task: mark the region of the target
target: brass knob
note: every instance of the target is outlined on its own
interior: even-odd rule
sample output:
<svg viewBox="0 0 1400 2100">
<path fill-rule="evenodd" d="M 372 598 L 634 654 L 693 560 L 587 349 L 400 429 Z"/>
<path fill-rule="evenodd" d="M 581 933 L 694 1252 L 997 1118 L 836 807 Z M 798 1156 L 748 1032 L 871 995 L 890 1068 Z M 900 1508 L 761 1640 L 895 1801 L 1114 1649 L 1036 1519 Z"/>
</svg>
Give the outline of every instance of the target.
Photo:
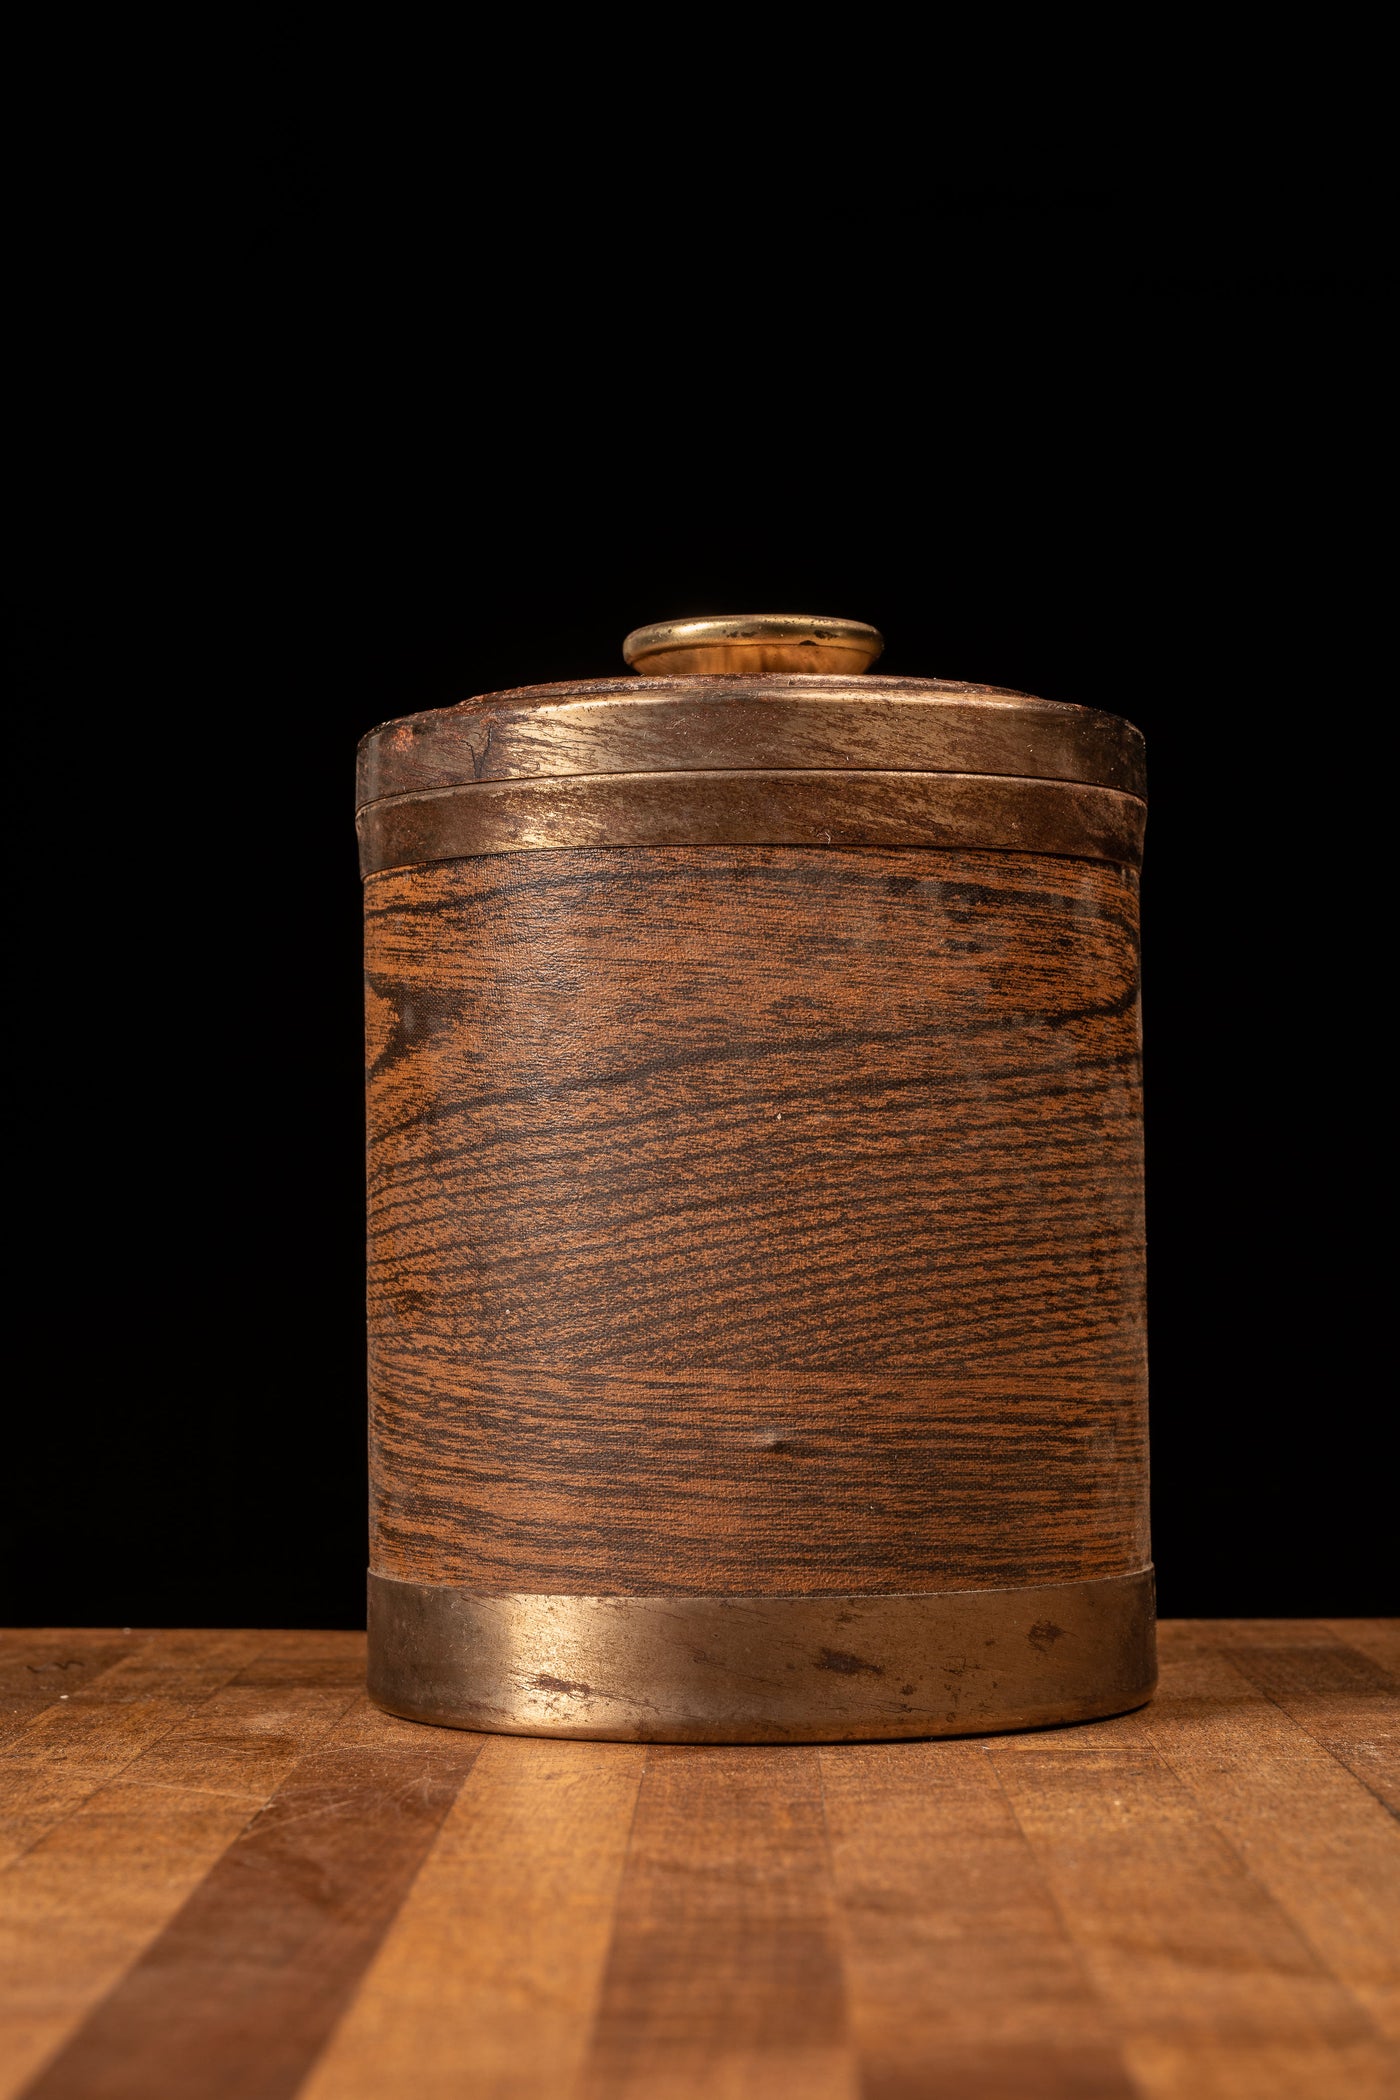
<svg viewBox="0 0 1400 2100">
<path fill-rule="evenodd" d="M 623 642 L 623 659 L 642 676 L 725 675 L 789 672 L 849 675 L 864 672 L 882 654 L 883 638 L 874 627 L 852 620 L 803 615 L 762 614 L 697 618 L 658 623 L 633 630 Z"/>
</svg>

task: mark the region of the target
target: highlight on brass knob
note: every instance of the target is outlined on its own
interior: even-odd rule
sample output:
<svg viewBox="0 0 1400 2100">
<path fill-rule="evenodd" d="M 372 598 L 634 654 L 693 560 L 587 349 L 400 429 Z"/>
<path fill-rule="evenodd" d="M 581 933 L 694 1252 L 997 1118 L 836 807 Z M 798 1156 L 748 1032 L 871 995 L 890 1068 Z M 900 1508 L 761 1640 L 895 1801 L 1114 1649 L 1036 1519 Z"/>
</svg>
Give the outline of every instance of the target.
<svg viewBox="0 0 1400 2100">
<path fill-rule="evenodd" d="M 869 624 L 846 619 L 788 614 L 701 617 L 657 623 L 632 631 L 623 642 L 624 660 L 642 676 L 735 675 L 781 672 L 849 675 L 864 672 L 881 654 L 884 644 L 882 635 Z"/>
</svg>

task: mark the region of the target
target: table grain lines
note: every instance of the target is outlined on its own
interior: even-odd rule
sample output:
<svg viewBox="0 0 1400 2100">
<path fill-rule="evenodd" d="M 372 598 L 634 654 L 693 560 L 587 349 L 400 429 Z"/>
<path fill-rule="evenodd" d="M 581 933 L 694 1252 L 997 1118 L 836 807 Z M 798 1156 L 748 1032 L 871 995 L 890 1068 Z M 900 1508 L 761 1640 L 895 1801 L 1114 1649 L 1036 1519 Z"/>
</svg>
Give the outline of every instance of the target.
<svg viewBox="0 0 1400 2100">
<path fill-rule="evenodd" d="M 1160 1694 L 1140 1711 L 1080 1727 L 936 1742 L 697 1748 L 477 1736 L 392 1720 L 364 1700 L 362 1634 L 22 1630 L 0 1649 L 0 1772 L 13 1840 L 0 1887 L 9 1954 L 0 1973 L 0 2100 L 447 2100 L 921 2100 L 1385 2100 L 1400 2087 L 1400 1828 L 1384 1803 L 1394 1785 L 1397 1627 L 1378 1620 L 1165 1622 Z"/>
</svg>

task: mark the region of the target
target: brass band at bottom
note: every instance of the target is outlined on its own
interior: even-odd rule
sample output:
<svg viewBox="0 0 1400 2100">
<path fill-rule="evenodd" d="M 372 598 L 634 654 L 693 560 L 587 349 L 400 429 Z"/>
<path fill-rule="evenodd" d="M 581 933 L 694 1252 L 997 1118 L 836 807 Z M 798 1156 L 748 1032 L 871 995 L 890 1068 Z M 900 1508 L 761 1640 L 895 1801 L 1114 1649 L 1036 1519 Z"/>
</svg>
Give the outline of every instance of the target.
<svg viewBox="0 0 1400 2100">
<path fill-rule="evenodd" d="M 665 1742 L 794 1742 L 946 1736 L 998 1732 L 1099 1718 L 1143 1704 L 1156 1684 L 1153 1575 L 1150 1567 L 1123 1577 L 1012 1589 L 820 1596 L 485 1596 L 455 1588 L 369 1576 L 369 1693 L 381 1707 L 409 1719 L 463 1728 L 556 1737 Z"/>
</svg>

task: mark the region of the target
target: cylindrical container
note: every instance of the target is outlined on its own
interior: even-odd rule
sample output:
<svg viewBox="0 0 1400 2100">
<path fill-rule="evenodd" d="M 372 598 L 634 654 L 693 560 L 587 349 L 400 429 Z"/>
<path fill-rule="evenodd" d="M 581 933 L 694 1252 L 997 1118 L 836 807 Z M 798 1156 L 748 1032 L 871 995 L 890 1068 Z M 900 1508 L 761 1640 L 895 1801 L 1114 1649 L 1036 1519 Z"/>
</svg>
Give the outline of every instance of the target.
<svg viewBox="0 0 1400 2100">
<path fill-rule="evenodd" d="M 569 1736 L 715 1742 L 933 1736 L 1082 1720 L 1141 1704 L 1156 1681 L 1147 1492 L 1137 888 L 1145 809 L 1141 736 L 1117 717 L 985 686 L 863 675 L 880 637 L 855 623 L 772 618 L 643 629 L 627 647 L 642 676 L 511 690 L 387 724 L 362 745 L 359 798 L 367 906 L 372 1505 L 370 1691 L 394 1713 L 456 1726 Z"/>
</svg>

